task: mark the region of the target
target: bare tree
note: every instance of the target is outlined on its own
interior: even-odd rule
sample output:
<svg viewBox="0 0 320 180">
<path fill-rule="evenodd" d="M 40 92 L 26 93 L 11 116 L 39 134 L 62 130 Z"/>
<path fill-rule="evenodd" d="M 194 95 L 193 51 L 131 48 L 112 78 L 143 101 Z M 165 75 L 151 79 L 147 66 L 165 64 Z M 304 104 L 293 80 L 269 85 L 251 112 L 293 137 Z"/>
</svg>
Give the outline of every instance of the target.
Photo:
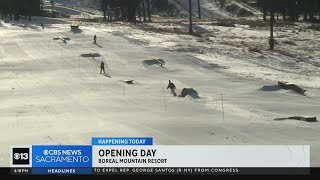
<svg viewBox="0 0 320 180">
<path fill-rule="evenodd" d="M 51 0 L 50 2 L 51 4 L 52 12 L 53 14 L 54 5 L 55 1 Z"/>
<path fill-rule="evenodd" d="M 201 11 L 200 0 L 198 0 L 198 7 L 199 19 L 201 19 Z"/>
<path fill-rule="evenodd" d="M 148 15 L 149 22 L 151 22 L 151 18 L 150 9 L 150 0 L 147 0 L 147 3 Z"/>
<path fill-rule="evenodd" d="M 141 23 L 141 4 L 138 5 L 138 10 L 139 20 Z"/>
<path fill-rule="evenodd" d="M 40 3 L 41 7 L 41 11 L 45 10 L 44 9 L 44 2 L 43 1 L 45 0 L 41 0 Z"/>
<path fill-rule="evenodd" d="M 220 8 L 223 8 L 225 6 L 226 0 L 219 0 Z"/>
<path fill-rule="evenodd" d="M 274 30 L 273 27 L 274 29 L 274 8 L 272 8 L 271 11 L 270 26 L 270 37 L 269 41 L 270 49 L 273 50 L 274 48 L 274 38 L 273 34 Z"/>
<path fill-rule="evenodd" d="M 108 0 L 102 0 L 101 3 L 101 10 L 103 11 L 104 21 L 108 20 L 107 19 L 106 15 L 107 17 L 108 4 Z"/>
<path fill-rule="evenodd" d="M 192 22 L 192 5 L 191 0 L 189 0 L 189 33 L 192 34 L 193 33 Z"/>
<path fill-rule="evenodd" d="M 143 16 L 144 20 L 145 23 L 146 19 L 145 6 L 145 0 L 142 0 Z"/>
</svg>

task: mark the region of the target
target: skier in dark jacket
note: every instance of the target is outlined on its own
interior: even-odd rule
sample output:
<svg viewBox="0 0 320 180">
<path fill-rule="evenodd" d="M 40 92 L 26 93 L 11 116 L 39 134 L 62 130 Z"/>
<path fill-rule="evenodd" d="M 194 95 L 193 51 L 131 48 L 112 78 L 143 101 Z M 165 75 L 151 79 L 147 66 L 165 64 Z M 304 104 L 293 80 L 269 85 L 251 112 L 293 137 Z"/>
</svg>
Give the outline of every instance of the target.
<svg viewBox="0 0 320 180">
<path fill-rule="evenodd" d="M 97 37 L 98 36 L 94 35 L 94 44 L 98 43 L 95 41 L 97 41 Z"/>
<path fill-rule="evenodd" d="M 176 92 L 175 91 L 176 87 L 175 84 L 172 83 L 170 79 L 169 81 L 169 85 L 168 83 L 167 89 L 171 88 L 169 89 L 171 89 L 171 93 L 175 96 L 177 96 Z"/>
<path fill-rule="evenodd" d="M 100 75 L 102 72 L 103 71 L 105 75 L 105 66 L 103 61 L 102 60 L 100 67 Z"/>
</svg>

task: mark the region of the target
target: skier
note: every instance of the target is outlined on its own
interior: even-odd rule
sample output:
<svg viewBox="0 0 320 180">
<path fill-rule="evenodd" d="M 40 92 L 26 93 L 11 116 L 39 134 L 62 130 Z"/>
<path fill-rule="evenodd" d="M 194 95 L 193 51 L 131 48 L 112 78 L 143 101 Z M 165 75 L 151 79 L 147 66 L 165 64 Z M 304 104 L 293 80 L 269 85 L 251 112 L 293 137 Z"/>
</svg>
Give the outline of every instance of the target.
<svg viewBox="0 0 320 180">
<path fill-rule="evenodd" d="M 100 67 L 100 75 L 102 72 L 103 71 L 105 75 L 105 69 L 104 62 L 102 60 Z"/>
<path fill-rule="evenodd" d="M 94 44 L 96 44 L 97 37 L 98 36 L 94 35 Z"/>
<path fill-rule="evenodd" d="M 171 89 L 171 93 L 175 96 L 177 96 L 176 92 L 175 91 L 176 87 L 175 84 L 172 83 L 170 79 L 169 81 L 169 85 L 168 83 L 167 89 L 171 88 L 169 89 Z"/>
<path fill-rule="evenodd" d="M 43 23 L 39 24 L 41 25 L 42 29 L 44 29 L 44 27 Z"/>
</svg>

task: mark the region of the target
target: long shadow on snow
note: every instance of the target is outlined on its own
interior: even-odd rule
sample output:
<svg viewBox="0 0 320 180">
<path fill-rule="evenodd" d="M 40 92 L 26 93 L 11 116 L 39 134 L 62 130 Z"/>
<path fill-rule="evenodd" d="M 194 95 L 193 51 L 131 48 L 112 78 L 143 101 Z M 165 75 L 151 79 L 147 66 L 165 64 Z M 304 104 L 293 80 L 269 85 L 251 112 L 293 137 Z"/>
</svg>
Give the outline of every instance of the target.
<svg viewBox="0 0 320 180">
<path fill-rule="evenodd" d="M 214 71 L 212 70 L 223 69 L 228 69 L 228 67 L 224 66 L 220 66 L 220 65 L 208 62 L 192 56 L 188 56 L 190 57 L 182 60 L 180 61 L 185 62 L 192 64 L 196 66 L 199 66 L 204 69 Z"/>
<path fill-rule="evenodd" d="M 134 39 L 129 38 L 125 36 L 125 33 L 120 32 L 116 31 L 118 32 L 112 32 L 113 35 L 116 36 L 120 37 L 124 39 L 133 44 L 140 45 L 148 45 L 149 43 Z"/>
<path fill-rule="evenodd" d="M 78 34 L 84 32 L 80 29 L 71 28 L 71 32 L 74 34 Z"/>
<path fill-rule="evenodd" d="M 165 64 L 165 61 L 161 59 L 155 60 L 156 59 L 151 59 L 149 60 L 144 60 L 143 63 L 146 67 L 146 65 L 150 66 L 157 65 L 160 67 L 165 69 L 169 71 L 170 70 L 165 67 L 161 65 L 162 64 L 160 63 Z"/>
<path fill-rule="evenodd" d="M 259 89 L 262 91 L 272 92 L 273 91 L 278 91 L 282 89 L 277 85 L 270 85 L 268 86 L 264 86 L 261 88 Z"/>
</svg>

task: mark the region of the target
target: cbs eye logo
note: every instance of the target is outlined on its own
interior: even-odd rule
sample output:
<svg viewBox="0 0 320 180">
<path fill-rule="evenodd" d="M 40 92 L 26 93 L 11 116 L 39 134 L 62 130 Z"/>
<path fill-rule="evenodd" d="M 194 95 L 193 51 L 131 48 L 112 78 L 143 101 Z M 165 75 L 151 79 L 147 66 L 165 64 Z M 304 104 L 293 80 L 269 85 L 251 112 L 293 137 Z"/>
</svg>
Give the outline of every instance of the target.
<svg viewBox="0 0 320 180">
<path fill-rule="evenodd" d="M 29 156 L 30 158 L 29 153 L 29 148 L 13 148 L 13 150 L 12 155 L 13 155 L 12 159 L 13 165 L 29 165 L 30 163 Z"/>
</svg>

